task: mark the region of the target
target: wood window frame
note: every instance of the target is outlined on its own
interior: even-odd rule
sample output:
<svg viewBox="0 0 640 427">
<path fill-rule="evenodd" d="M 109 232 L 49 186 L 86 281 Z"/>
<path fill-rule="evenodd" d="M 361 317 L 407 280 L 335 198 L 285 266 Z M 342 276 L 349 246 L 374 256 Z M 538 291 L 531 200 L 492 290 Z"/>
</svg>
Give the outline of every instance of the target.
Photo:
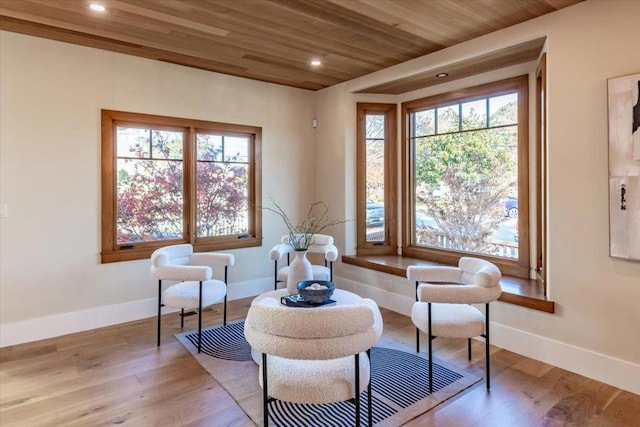
<svg viewBox="0 0 640 427">
<path fill-rule="evenodd" d="M 148 258 L 157 248 L 173 244 L 188 243 L 193 245 L 196 252 L 225 250 L 262 245 L 262 222 L 261 199 L 262 189 L 261 142 L 262 128 L 260 127 L 127 112 L 110 110 L 101 110 L 101 201 L 102 225 L 101 262 L 106 263 L 142 259 Z M 117 204 L 116 195 L 117 160 L 115 126 L 123 123 L 127 123 L 157 128 L 165 127 L 173 129 L 179 128 L 184 129 L 185 135 L 183 158 L 184 166 L 184 192 L 183 239 L 155 241 L 123 245 L 118 244 L 116 233 Z M 250 135 L 249 166 L 249 234 L 196 238 L 195 185 L 196 164 L 195 153 L 196 133 L 208 131 L 227 134 Z"/>
<path fill-rule="evenodd" d="M 356 173 L 357 197 L 357 255 L 379 255 L 396 254 L 398 246 L 397 239 L 397 220 L 396 215 L 398 199 L 397 192 L 397 105 L 384 103 L 357 103 L 357 128 L 356 132 L 357 146 L 357 169 Z M 366 234 L 366 205 L 367 201 L 366 184 L 366 129 L 365 118 L 368 113 L 385 114 L 385 143 L 384 154 L 385 208 L 384 241 L 367 241 Z"/>
<path fill-rule="evenodd" d="M 536 145 L 535 149 L 536 163 L 536 277 L 538 286 L 545 296 L 547 295 L 547 253 L 546 248 L 547 218 L 547 132 L 547 111 L 546 107 L 547 87 L 546 53 L 543 53 L 540 58 L 536 72 Z"/>
<path fill-rule="evenodd" d="M 529 106 L 528 75 L 516 77 L 406 102 L 402 104 L 402 114 L 401 135 L 403 136 L 402 153 L 402 199 L 403 239 L 402 252 L 403 256 L 452 265 L 456 265 L 462 256 L 473 256 L 486 259 L 497 265 L 504 274 L 525 278 L 530 276 L 529 222 Z M 509 260 L 505 258 L 443 249 L 422 247 L 415 245 L 412 230 L 413 221 L 410 198 L 411 192 L 410 184 L 413 180 L 412 161 L 413 154 L 409 136 L 409 118 L 411 112 L 450 103 L 456 103 L 478 97 L 493 96 L 512 91 L 518 91 L 518 195 L 519 211 L 523 213 L 518 216 L 518 242 L 519 256 L 517 260 Z"/>
</svg>

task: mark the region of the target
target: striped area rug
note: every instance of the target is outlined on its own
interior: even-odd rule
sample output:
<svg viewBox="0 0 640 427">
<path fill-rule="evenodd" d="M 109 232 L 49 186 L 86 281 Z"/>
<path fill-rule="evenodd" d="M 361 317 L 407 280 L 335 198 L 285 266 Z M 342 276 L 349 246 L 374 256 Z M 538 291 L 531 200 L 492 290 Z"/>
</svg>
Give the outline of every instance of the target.
<svg viewBox="0 0 640 427">
<path fill-rule="evenodd" d="M 438 361 L 434 362 L 434 393 L 429 395 L 427 362 L 423 356 L 410 352 L 399 343 L 383 338 L 377 347 L 372 348 L 371 355 L 373 419 L 376 426 L 400 426 L 480 380 L 476 377 Z M 258 369 L 251 357 L 251 350 L 243 335 L 244 321 L 203 329 L 202 354 L 197 354 L 197 330 L 177 335 L 178 340 L 186 347 L 209 373 L 220 383 L 254 422 L 258 425 L 262 425 L 262 402 L 261 391 L 258 381 Z M 347 402 L 318 405 L 296 404 L 276 400 L 270 403 L 270 425 L 293 427 L 333 427 L 352 426 L 355 415 L 354 404 Z M 365 390 L 361 396 L 362 425 L 366 425 L 366 410 L 367 394 Z"/>
<path fill-rule="evenodd" d="M 235 361 L 252 361 L 251 348 L 244 336 L 244 321 L 240 322 L 227 324 L 227 327 L 215 327 L 202 330 L 202 334 L 201 351 L 210 356 L 221 359 Z M 197 331 L 186 334 L 186 337 L 196 349 L 198 342 Z"/>
</svg>

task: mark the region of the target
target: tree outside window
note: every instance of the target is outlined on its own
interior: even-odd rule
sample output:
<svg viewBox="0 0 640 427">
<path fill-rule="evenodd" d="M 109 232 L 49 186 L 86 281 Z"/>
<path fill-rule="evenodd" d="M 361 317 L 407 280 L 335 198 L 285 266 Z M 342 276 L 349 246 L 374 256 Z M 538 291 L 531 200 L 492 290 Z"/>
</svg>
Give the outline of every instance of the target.
<svg viewBox="0 0 640 427">
<path fill-rule="evenodd" d="M 184 172 L 183 157 L 184 135 L 183 131 L 169 131 L 119 126 L 116 128 L 117 148 L 117 244 L 127 244 L 163 240 L 183 239 Z"/>
<path fill-rule="evenodd" d="M 103 110 L 103 262 L 145 258 L 156 248 L 169 244 L 188 242 L 194 244 L 195 250 L 214 250 L 261 245 L 260 203 L 259 149 L 261 129 L 253 127 Z"/>
<path fill-rule="evenodd" d="M 411 139 L 415 145 L 415 172 L 414 195 L 415 241 L 417 245 L 435 247 L 517 259 L 517 245 L 518 235 L 515 218 L 508 217 L 506 204 L 510 197 L 517 202 L 517 156 L 518 152 L 517 105 L 517 93 L 505 95 L 411 113 L 412 131 Z"/>
<path fill-rule="evenodd" d="M 529 271 L 528 216 L 528 76 L 524 76 L 403 103 L 404 165 L 404 188 L 403 255 L 456 265 L 458 258 L 465 255 L 485 257 L 496 263 L 507 274 L 528 278 Z"/>
</svg>

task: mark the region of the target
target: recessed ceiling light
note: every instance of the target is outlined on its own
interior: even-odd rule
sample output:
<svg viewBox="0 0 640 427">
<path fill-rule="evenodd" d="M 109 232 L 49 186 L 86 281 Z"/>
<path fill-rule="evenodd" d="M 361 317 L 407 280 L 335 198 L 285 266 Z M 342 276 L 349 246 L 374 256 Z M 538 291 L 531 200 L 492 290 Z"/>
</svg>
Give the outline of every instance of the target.
<svg viewBox="0 0 640 427">
<path fill-rule="evenodd" d="M 319 60 L 313 60 L 309 63 L 313 66 L 319 66 L 321 65 L 321 61 Z"/>
<path fill-rule="evenodd" d="M 436 77 L 439 78 L 443 78 L 448 76 L 448 73 L 444 72 L 436 74 Z"/>
<path fill-rule="evenodd" d="M 93 11 L 102 12 L 104 12 L 106 9 L 103 5 L 95 3 L 91 3 L 89 6 Z"/>
</svg>

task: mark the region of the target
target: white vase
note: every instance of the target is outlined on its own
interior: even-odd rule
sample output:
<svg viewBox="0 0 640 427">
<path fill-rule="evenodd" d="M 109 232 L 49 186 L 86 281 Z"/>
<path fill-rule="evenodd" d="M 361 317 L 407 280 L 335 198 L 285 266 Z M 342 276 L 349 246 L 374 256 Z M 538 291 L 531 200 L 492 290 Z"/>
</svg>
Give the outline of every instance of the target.
<svg viewBox="0 0 640 427">
<path fill-rule="evenodd" d="M 289 267 L 289 270 L 287 280 L 287 289 L 290 294 L 294 294 L 298 293 L 297 284 L 301 281 L 313 279 L 313 272 L 311 262 L 306 258 L 307 250 L 295 250 L 295 256 Z"/>
</svg>

